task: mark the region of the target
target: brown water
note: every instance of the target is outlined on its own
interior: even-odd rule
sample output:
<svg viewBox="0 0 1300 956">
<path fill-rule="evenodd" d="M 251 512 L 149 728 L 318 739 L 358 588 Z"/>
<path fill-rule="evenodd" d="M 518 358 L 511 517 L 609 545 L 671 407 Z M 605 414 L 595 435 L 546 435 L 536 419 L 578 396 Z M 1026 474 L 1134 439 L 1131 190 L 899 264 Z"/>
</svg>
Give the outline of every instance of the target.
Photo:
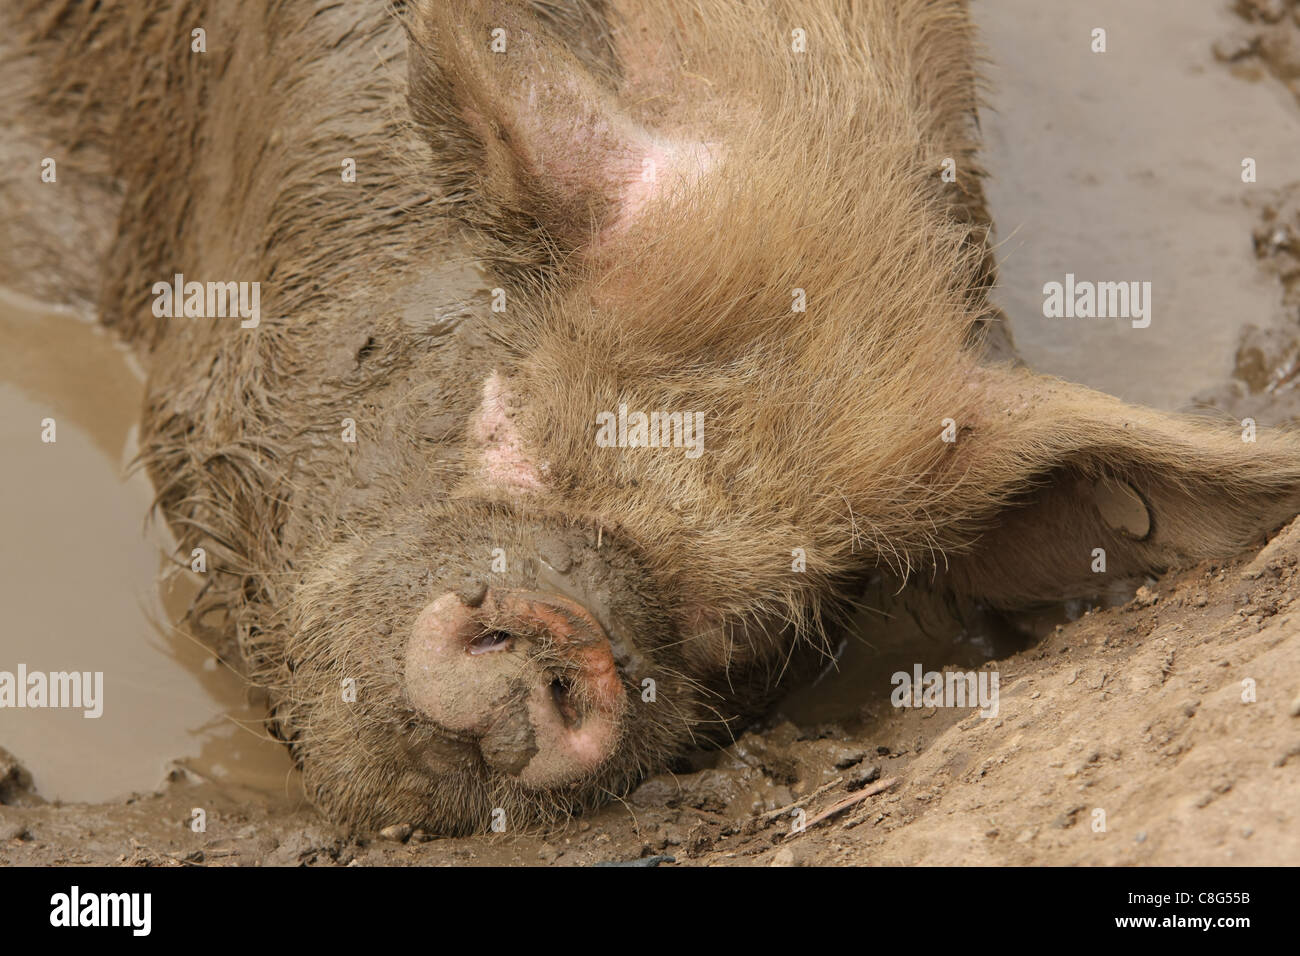
<svg viewBox="0 0 1300 956">
<path fill-rule="evenodd" d="M 1250 235 L 1258 215 L 1245 202 L 1300 176 L 1300 111 L 1280 82 L 1245 83 L 1211 56 L 1212 41 L 1242 26 L 1226 0 L 1045 2 L 1041 0 L 979 0 L 971 5 L 993 61 L 987 69 L 995 111 L 983 111 L 989 199 L 1000 239 L 1001 287 L 995 298 L 1008 314 L 1022 356 L 1033 367 L 1136 401 L 1168 409 L 1183 409 L 1196 392 L 1228 378 L 1240 329 L 1248 323 L 1267 325 L 1280 314 L 1280 287 L 1254 261 Z M 1122 320 L 1043 318 L 1043 283 L 1062 280 L 1066 272 L 1093 281 L 1144 280 L 1152 282 L 1152 324 L 1139 330 Z M 1106 28 L 1108 53 L 1090 52 L 1092 28 Z M 1242 158 L 1257 160 L 1258 183 L 1241 183 Z"/>
<path fill-rule="evenodd" d="M 67 801 L 101 800 L 156 787 L 173 759 L 202 775 L 271 791 L 284 789 L 292 767 L 283 746 L 264 739 L 260 710 L 246 707 L 241 681 L 173 623 L 179 620 L 196 585 L 187 573 L 163 586 L 157 582 L 171 544 L 164 528 L 144 522 L 154 494 L 145 476 L 124 477 L 125 467 L 133 456 L 143 387 L 128 355 L 92 324 L 0 293 L 0 440 L 4 464 L 0 472 L 0 606 L 5 609 L 0 635 L 0 670 L 14 672 L 21 662 L 30 671 L 103 671 L 103 716 L 87 719 L 80 709 L 0 709 L 0 742 L 31 772 L 40 796 Z M 56 442 L 41 442 L 41 421 L 56 419 Z"/>
</svg>

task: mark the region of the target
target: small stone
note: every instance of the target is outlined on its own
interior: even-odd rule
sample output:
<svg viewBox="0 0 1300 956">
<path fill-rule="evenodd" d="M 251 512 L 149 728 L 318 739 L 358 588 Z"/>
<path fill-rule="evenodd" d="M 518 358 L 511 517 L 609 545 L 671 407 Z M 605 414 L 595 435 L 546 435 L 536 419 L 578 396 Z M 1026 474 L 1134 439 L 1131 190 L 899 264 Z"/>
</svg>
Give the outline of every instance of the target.
<svg viewBox="0 0 1300 956">
<path fill-rule="evenodd" d="M 860 748 L 837 748 L 835 753 L 834 768 L 841 770 L 846 769 L 857 764 L 861 763 L 867 754 L 867 750 Z"/>
<path fill-rule="evenodd" d="M 403 823 L 390 825 L 380 830 L 380 836 L 386 840 L 394 842 L 405 843 L 412 834 L 413 828 L 408 824 Z"/>
<path fill-rule="evenodd" d="M 859 790 L 878 779 L 881 773 L 880 767 L 876 765 L 860 767 L 846 777 L 846 789 L 853 791 Z"/>
<path fill-rule="evenodd" d="M 666 807 L 673 806 L 680 802 L 683 796 L 683 785 L 681 781 L 667 774 L 663 774 L 647 779 L 633 792 L 630 799 L 633 804 L 640 807 Z"/>
<path fill-rule="evenodd" d="M 775 853 L 769 865 L 773 867 L 792 867 L 799 866 L 800 864 L 793 848 L 789 846 L 784 846 Z"/>
<path fill-rule="evenodd" d="M 675 857 L 668 855 L 657 855 L 628 860 L 620 860 L 600 861 L 591 865 L 595 867 L 621 867 L 654 868 L 663 863 L 676 863 Z"/>
<path fill-rule="evenodd" d="M 1300 717 L 1300 695 L 1297 695 L 1291 703 L 1288 711 L 1290 716 L 1295 717 Z"/>
<path fill-rule="evenodd" d="M 21 840 L 25 839 L 29 836 L 26 824 L 20 821 L 12 821 L 8 822 L 0 822 L 0 843 L 7 842 L 13 840 Z"/>
<path fill-rule="evenodd" d="M 0 804 L 25 806 L 38 804 L 42 802 L 33 792 L 33 781 L 31 775 L 12 754 L 0 747 Z"/>
</svg>

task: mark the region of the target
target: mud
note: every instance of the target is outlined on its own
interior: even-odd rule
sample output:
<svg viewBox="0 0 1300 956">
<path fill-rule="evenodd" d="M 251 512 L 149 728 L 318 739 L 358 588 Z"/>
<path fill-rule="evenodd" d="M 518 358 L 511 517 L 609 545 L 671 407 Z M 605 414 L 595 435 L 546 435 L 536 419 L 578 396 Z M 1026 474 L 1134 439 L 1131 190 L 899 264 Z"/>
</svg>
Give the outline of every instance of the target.
<svg viewBox="0 0 1300 956">
<path fill-rule="evenodd" d="M 1235 353 L 1232 379 L 1216 388 L 1206 390 L 1199 397 L 1206 405 L 1222 408 L 1240 420 L 1250 418 L 1264 425 L 1300 420 L 1300 321 L 1300 183 L 1292 183 L 1264 193 L 1254 205 L 1258 221 L 1252 233 L 1254 253 L 1263 272 L 1272 276 L 1281 289 L 1281 314 L 1268 321 L 1250 325 L 1242 331 Z"/>
<path fill-rule="evenodd" d="M 201 647 L 170 625 L 185 602 L 168 594 L 147 614 L 163 547 L 141 542 L 149 489 L 120 481 L 141 394 L 121 352 L 88 324 L 3 302 L 0 325 L 18 347 L 1 360 L 0 381 L 18 468 L 6 468 L 6 541 L 21 535 L 39 549 L 21 566 L 5 548 L 4 600 L 24 609 L 4 641 L 35 667 L 70 666 L 37 656 L 65 641 L 79 668 L 94 669 L 93 649 L 142 665 L 120 726 L 97 738 L 81 717 L 55 745 L 3 717 L 0 760 L 0 864 L 255 865 L 595 864 L 659 861 L 660 865 L 1300 863 L 1300 607 L 1295 606 L 1300 524 L 1279 535 L 1262 553 L 1225 566 L 1204 565 L 1155 582 L 1103 611 L 1074 606 L 1007 624 L 968 610 L 963 632 L 952 636 L 933 597 L 917 591 L 882 629 L 877 611 L 893 583 L 879 580 L 864 595 L 859 627 L 813 686 L 793 694 L 726 750 L 696 753 L 616 803 L 555 830 L 434 840 L 405 826 L 363 837 L 330 827 L 301 800 L 282 748 L 261 741 L 259 703 Z M 1287 170 L 1300 117 L 1290 99 L 1283 32 L 1295 30 L 1295 4 L 1255 2 L 1251 24 L 1211 2 L 1170 18 L 1111 2 L 1075 15 L 1018 0 L 975 5 L 994 60 L 997 114 L 986 120 L 991 204 L 1003 238 L 1001 299 L 1029 364 L 1137 400 L 1173 409 L 1200 400 L 1264 423 L 1294 417 L 1294 362 L 1300 350 L 1300 187 L 1264 181 L 1242 198 L 1237 144 L 1257 135 L 1261 169 Z M 1041 283 L 1069 271 L 1154 279 L 1171 293 L 1149 330 L 1070 328 L 1041 318 Z M 985 718 L 970 708 L 892 708 L 890 675 L 919 661 L 927 668 L 997 672 L 1001 688 L 998 716 Z M 61 492 L 35 471 L 42 448 L 30 438 L 51 407 L 86 484 Z M 1103 20 L 1115 46 L 1104 81 L 1061 50 Z M 33 504 L 77 501 L 76 521 Z M 1209 41 L 1237 30 L 1247 42 L 1213 52 Z M 54 541 L 50 528 L 77 527 L 75 541 Z M 193 830 L 193 808 L 206 810 L 206 831 Z M 1134 154 L 1142 141 L 1174 152 Z M 61 599 L 75 574 L 79 602 Z M 1117 102 L 1132 109 L 1127 126 L 1116 119 Z M 1205 129 L 1221 139 L 1208 156 Z"/>
<path fill-rule="evenodd" d="M 1300 419 L 1300 393 L 1296 388 L 1296 365 L 1300 350 L 1300 187 L 1287 171 L 1279 182 L 1275 176 L 1246 203 L 1255 219 L 1252 231 L 1252 251 L 1262 270 L 1282 291 L 1278 308 L 1251 321 L 1238 337 L 1231 379 L 1198 395 L 1202 403 L 1223 409 L 1240 419 L 1249 417 L 1266 424 Z M 1233 8 L 1238 20 L 1213 44 L 1213 56 L 1239 79 L 1277 95 L 1300 102 L 1300 3 L 1295 0 L 1240 0 Z M 1292 156 L 1300 140 L 1300 123 L 1294 110 L 1278 126 L 1278 142 L 1285 143 Z"/>
<path fill-rule="evenodd" d="M 21 756 L 42 799 L 74 801 L 115 799 L 157 786 L 176 760 L 198 773 L 281 791 L 292 773 L 290 760 L 262 731 L 263 706 L 245 699 L 244 684 L 191 634 L 177 627 L 195 590 L 187 574 L 171 567 L 166 557 L 172 547 L 162 523 L 145 523 L 154 492 L 141 474 L 128 475 L 144 387 L 126 352 L 98 327 L 67 314 L 38 310 L 11 296 L 0 297 L 0 334 L 7 344 L 0 358 L 0 439 L 7 450 L 0 476 L 0 536 L 6 543 L 0 568 L 0 601 L 7 610 L 0 670 L 13 672 L 21 662 L 30 670 L 103 672 L 106 705 L 99 718 L 85 718 L 81 709 L 55 710 L 6 709 L 0 719 L 0 744 Z M 41 421 L 55 419 L 55 442 L 41 442 Z"/>
</svg>

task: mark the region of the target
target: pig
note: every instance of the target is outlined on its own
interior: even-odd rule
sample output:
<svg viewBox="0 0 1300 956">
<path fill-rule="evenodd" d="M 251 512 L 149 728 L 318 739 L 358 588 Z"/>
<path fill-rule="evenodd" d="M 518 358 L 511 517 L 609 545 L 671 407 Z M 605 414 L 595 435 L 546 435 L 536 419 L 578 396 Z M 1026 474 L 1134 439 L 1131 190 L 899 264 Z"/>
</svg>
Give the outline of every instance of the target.
<svg viewBox="0 0 1300 956">
<path fill-rule="evenodd" d="M 978 49 L 964 0 L 532 0 L 414 0 L 408 3 L 13 0 L 4 14 L 0 75 L 13 82 L 0 193 L 9 226 L 0 275 L 32 292 L 92 305 L 149 369 L 141 452 L 184 566 L 200 570 L 203 589 L 189 616 L 270 699 L 269 727 L 293 752 L 311 800 L 332 819 L 366 829 L 401 823 L 446 835 L 552 823 L 618 796 L 694 747 L 725 741 L 769 703 L 796 660 L 827 646 L 865 579 L 884 572 L 1005 610 L 1097 594 L 1116 583 L 1243 551 L 1300 510 L 1300 443 L 1290 433 L 1159 413 L 1019 366 L 988 292 L 996 276 L 978 156 Z M 175 278 L 259 284 L 258 321 L 155 309 L 154 288 Z M 58 160 L 57 186 L 30 184 L 42 156 Z"/>
</svg>

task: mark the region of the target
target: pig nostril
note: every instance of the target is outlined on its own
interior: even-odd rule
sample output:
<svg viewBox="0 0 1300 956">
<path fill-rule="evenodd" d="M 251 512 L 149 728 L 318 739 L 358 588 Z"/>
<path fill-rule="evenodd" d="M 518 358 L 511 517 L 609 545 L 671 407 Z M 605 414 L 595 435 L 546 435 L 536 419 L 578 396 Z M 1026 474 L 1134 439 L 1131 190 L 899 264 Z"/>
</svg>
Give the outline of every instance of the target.
<svg viewBox="0 0 1300 956">
<path fill-rule="evenodd" d="M 571 693 L 571 687 L 570 683 L 561 678 L 555 678 L 550 685 L 553 700 L 557 709 L 565 723 L 571 727 L 575 727 L 581 724 L 580 714 L 574 704 Z"/>
<path fill-rule="evenodd" d="M 487 630 L 471 641 L 468 646 L 469 654 L 478 655 L 508 649 L 511 641 L 511 635 L 507 632 L 496 630 Z"/>
</svg>

